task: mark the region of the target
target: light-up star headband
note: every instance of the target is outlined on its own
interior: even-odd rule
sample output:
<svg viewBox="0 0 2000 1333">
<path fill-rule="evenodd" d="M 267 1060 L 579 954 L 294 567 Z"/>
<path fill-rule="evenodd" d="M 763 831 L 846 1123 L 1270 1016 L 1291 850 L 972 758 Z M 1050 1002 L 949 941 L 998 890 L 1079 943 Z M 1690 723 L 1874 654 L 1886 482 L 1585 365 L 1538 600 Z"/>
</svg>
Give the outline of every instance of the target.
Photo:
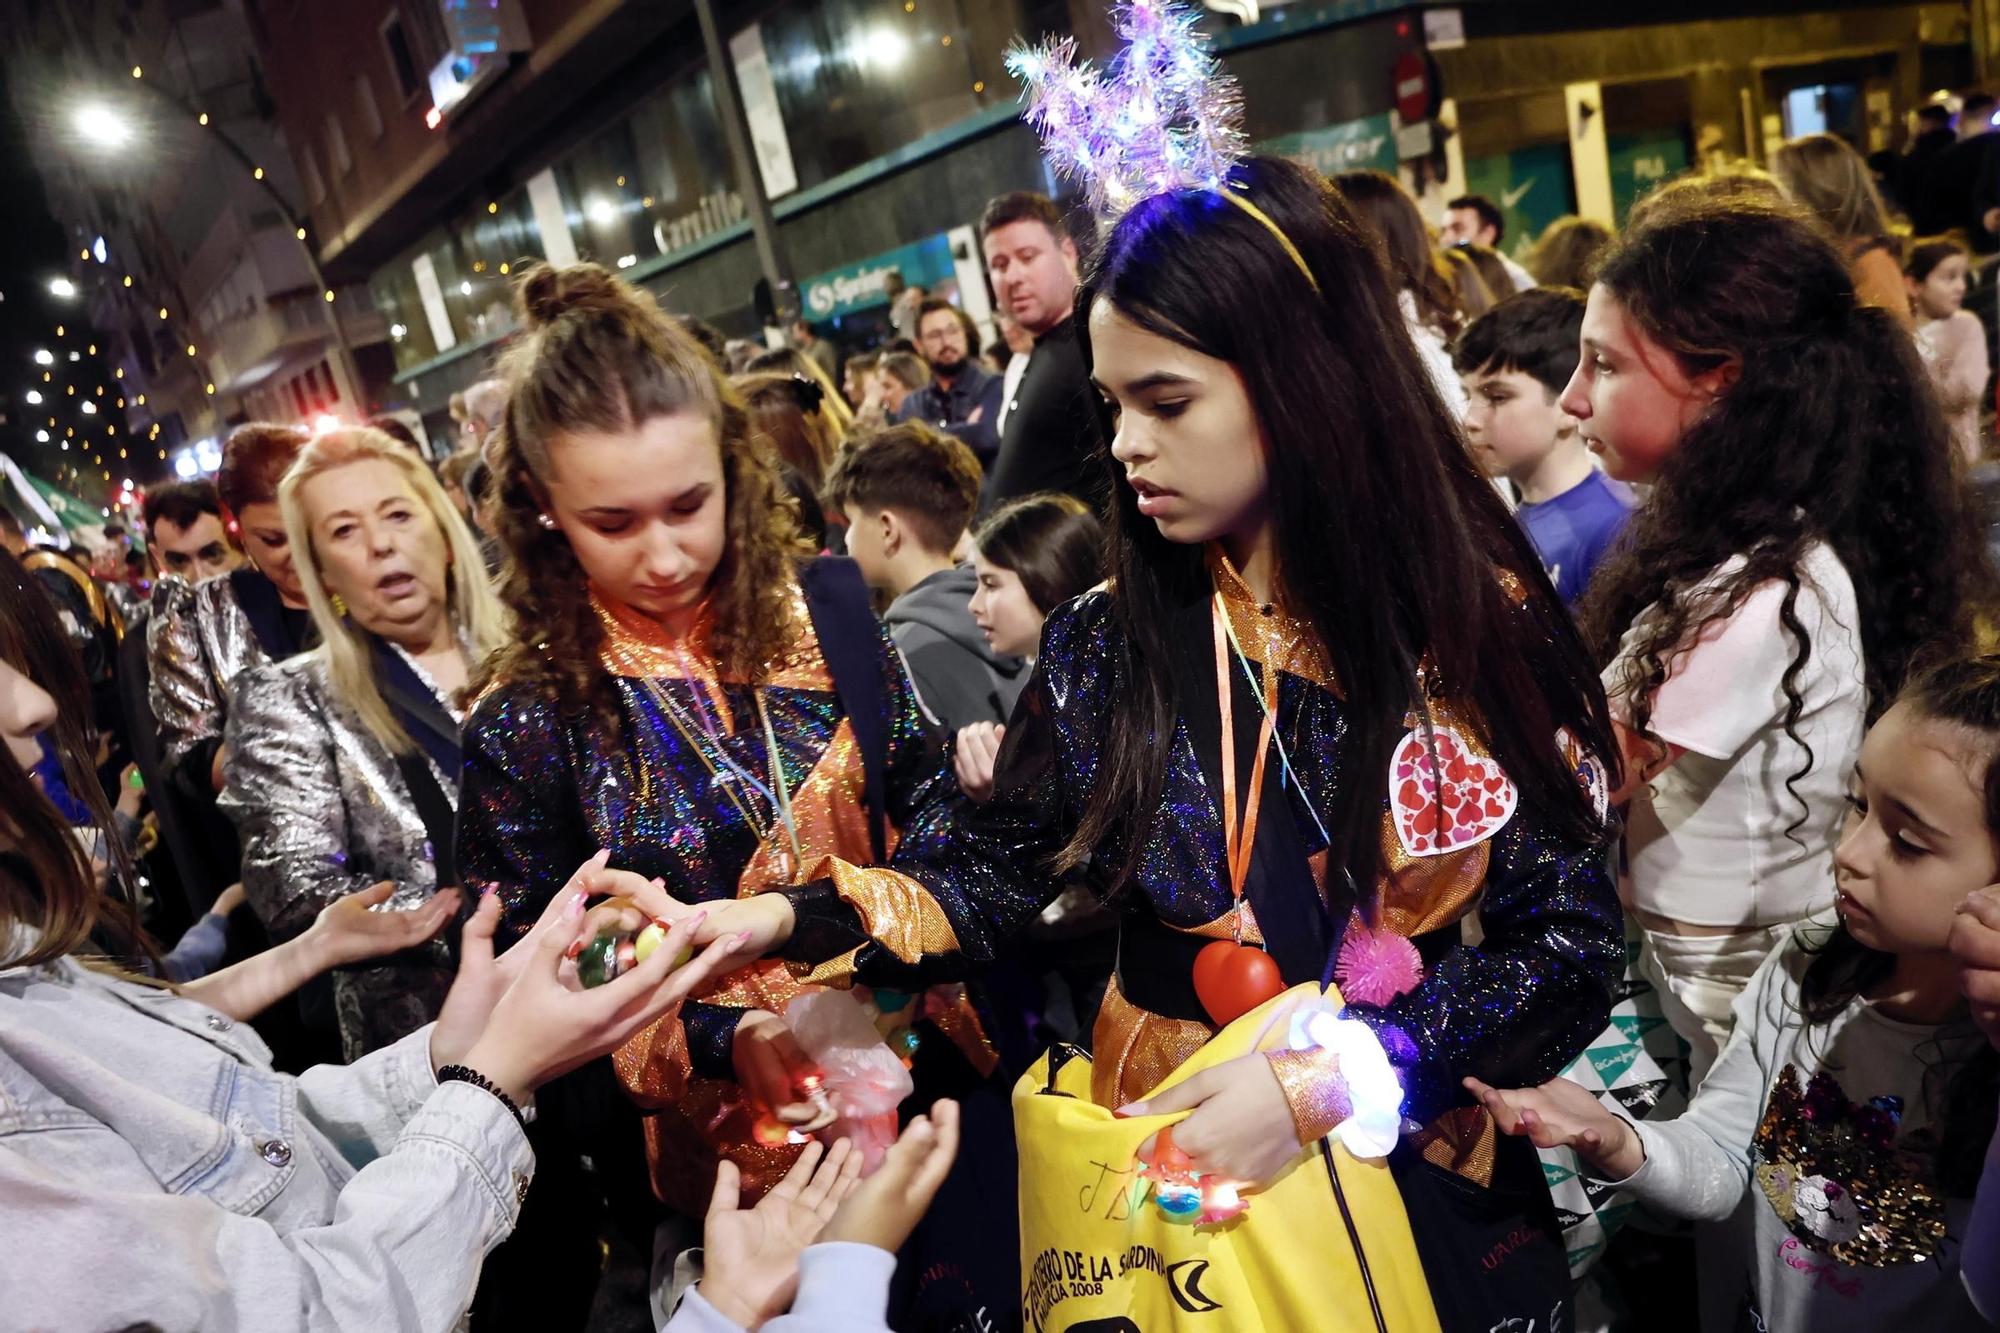
<svg viewBox="0 0 2000 1333">
<path fill-rule="evenodd" d="M 1053 39 L 1036 47 L 1014 46 L 1007 55 L 1007 68 L 1027 86 L 1024 119 L 1038 131 L 1053 170 L 1083 187 L 1094 212 L 1113 219 L 1145 198 L 1182 189 L 1205 189 L 1229 201 L 1269 230 L 1317 293 L 1318 285 L 1301 253 L 1270 217 L 1229 185 L 1229 171 L 1248 155 L 1239 88 L 1208 51 L 1194 13 L 1168 0 L 1123 0 L 1114 10 L 1114 26 L 1125 44 L 1104 73 L 1077 58 L 1074 38 Z"/>
</svg>

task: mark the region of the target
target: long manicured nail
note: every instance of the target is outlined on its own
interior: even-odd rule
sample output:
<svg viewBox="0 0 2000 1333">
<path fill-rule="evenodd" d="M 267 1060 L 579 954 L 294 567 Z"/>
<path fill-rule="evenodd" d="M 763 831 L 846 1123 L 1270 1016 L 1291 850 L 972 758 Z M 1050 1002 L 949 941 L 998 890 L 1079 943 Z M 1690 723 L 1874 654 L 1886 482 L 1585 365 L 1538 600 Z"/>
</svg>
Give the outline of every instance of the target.
<svg viewBox="0 0 2000 1333">
<path fill-rule="evenodd" d="M 565 957 L 574 960 L 579 956 L 584 947 L 584 940 L 577 939 L 572 941 L 564 950 Z"/>
<path fill-rule="evenodd" d="M 739 948 L 747 944 L 751 941 L 752 935 L 750 931 L 746 930 L 737 933 L 734 937 L 734 946 Z"/>
<path fill-rule="evenodd" d="M 1114 1114 L 1121 1117 L 1141 1116 L 1147 1114 L 1147 1103 L 1142 1100 L 1130 1103 L 1115 1109 Z"/>
<path fill-rule="evenodd" d="M 589 898 L 588 892 L 580 890 L 575 892 L 565 910 L 567 915 L 573 918 L 580 917 L 584 914 Z"/>
</svg>

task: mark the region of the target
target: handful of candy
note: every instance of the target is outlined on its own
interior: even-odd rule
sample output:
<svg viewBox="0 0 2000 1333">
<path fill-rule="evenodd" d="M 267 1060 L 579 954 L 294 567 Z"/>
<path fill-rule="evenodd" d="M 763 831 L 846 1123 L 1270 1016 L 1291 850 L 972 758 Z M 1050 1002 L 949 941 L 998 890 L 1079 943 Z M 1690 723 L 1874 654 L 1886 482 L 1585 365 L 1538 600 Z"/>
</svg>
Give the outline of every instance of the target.
<svg viewBox="0 0 2000 1333">
<path fill-rule="evenodd" d="M 1156 1133 L 1151 1151 L 1140 1156 L 1140 1179 L 1153 1184 L 1153 1204 L 1167 1220 L 1192 1224 L 1213 1224 L 1229 1221 L 1248 1209 L 1235 1184 L 1194 1170 L 1191 1159 L 1174 1143 L 1171 1126 Z"/>
<path fill-rule="evenodd" d="M 668 927 L 664 921 L 656 919 L 637 932 L 605 930 L 582 948 L 575 957 L 579 982 L 587 988 L 603 985 L 649 957 L 664 942 Z M 692 957 L 693 949 L 685 946 L 673 964 L 674 969 L 683 965 Z"/>
</svg>

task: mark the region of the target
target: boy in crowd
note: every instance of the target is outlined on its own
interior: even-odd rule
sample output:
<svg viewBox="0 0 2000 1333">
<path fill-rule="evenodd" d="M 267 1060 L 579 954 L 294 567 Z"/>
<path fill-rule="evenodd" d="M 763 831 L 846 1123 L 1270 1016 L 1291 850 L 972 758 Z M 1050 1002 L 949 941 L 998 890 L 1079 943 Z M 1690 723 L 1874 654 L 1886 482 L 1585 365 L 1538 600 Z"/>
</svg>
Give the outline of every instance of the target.
<svg viewBox="0 0 2000 1333">
<path fill-rule="evenodd" d="M 914 420 L 859 437 L 836 459 L 824 485 L 827 514 L 843 514 L 847 527 L 847 548 L 870 585 L 894 598 L 884 617 L 924 706 L 952 732 L 976 722 L 1004 722 L 1028 674 L 1022 659 L 994 655 L 972 617 L 969 604 L 977 584 L 973 571 L 952 560 L 977 504 L 983 474 L 968 445 Z"/>
<path fill-rule="evenodd" d="M 1469 396 L 1464 430 L 1477 460 L 1491 475 L 1511 481 L 1520 493 L 1517 514 L 1565 603 L 1576 608 L 1595 569 L 1621 533 L 1636 503 L 1629 487 L 1605 476 L 1592 462 L 1578 421 L 1562 410 L 1557 401 L 1577 366 L 1585 298 L 1571 288 L 1540 288 L 1507 298 L 1467 327 L 1454 348 L 1454 362 Z"/>
</svg>

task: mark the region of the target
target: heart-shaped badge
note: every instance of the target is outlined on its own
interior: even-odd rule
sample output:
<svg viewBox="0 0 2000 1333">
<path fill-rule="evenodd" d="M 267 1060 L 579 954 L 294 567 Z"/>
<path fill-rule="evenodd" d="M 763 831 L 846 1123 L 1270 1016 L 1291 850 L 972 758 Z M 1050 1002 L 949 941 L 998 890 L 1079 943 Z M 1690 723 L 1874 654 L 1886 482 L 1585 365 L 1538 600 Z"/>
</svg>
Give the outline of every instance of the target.
<svg viewBox="0 0 2000 1333">
<path fill-rule="evenodd" d="M 1495 835 L 1510 819 L 1518 805 L 1518 790 L 1496 761 L 1476 753 L 1462 737 L 1448 728 L 1435 728 L 1427 733 L 1421 728 L 1409 732 L 1391 755 L 1390 788 L 1393 817 L 1400 844 L 1408 855 L 1421 857 L 1442 855 L 1467 848 Z M 1431 762 L 1433 744 L 1437 763 Z"/>
<path fill-rule="evenodd" d="M 1222 939 L 1209 944 L 1199 951 L 1192 969 L 1196 995 L 1216 1026 L 1221 1027 L 1283 992 L 1285 987 L 1276 962 L 1264 950 Z"/>
</svg>

